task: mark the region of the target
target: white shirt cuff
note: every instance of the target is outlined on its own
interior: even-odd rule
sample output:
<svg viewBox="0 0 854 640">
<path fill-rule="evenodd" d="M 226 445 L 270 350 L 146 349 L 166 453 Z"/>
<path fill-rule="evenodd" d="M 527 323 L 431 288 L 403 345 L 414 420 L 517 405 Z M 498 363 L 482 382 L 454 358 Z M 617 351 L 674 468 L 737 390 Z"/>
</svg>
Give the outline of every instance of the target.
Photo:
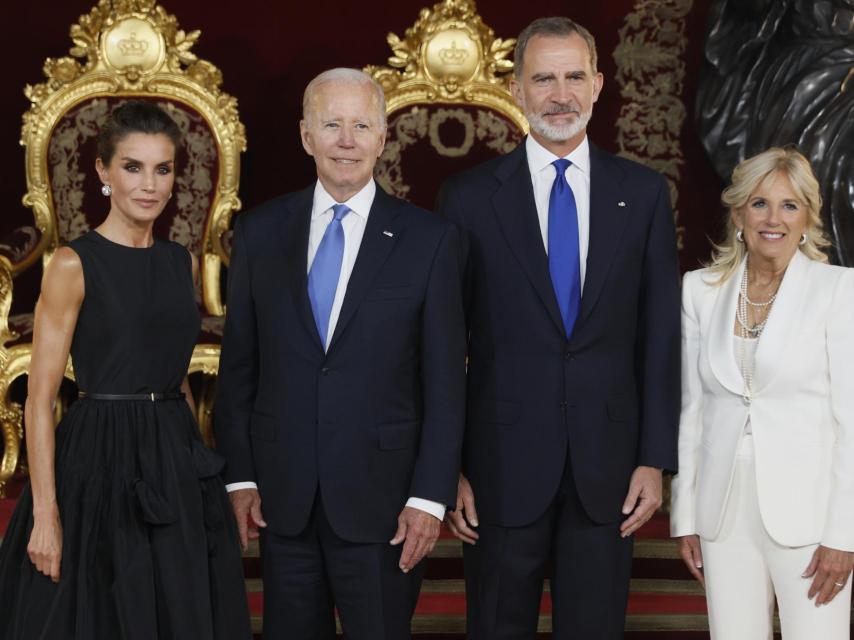
<svg viewBox="0 0 854 640">
<path fill-rule="evenodd" d="M 232 492 L 237 490 L 246 489 L 256 489 L 258 488 L 256 483 L 247 481 L 248 482 L 239 482 L 227 484 L 225 486 L 227 492 Z"/>
<path fill-rule="evenodd" d="M 429 500 L 414 497 L 410 497 L 405 506 L 421 510 L 435 517 L 439 520 L 443 520 L 446 510 L 446 506 L 443 504 Z"/>
</svg>

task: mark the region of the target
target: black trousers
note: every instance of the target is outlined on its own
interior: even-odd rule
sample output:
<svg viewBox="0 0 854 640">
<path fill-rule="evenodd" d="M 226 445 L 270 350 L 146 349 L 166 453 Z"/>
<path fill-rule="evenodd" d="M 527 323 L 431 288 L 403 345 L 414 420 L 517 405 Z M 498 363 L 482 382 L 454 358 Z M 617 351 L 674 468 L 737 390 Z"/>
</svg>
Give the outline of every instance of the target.
<svg viewBox="0 0 854 640">
<path fill-rule="evenodd" d="M 540 518 L 528 526 L 512 528 L 482 524 L 478 527 L 479 539 L 475 545 L 463 544 L 467 601 L 467 635 L 470 640 L 533 640 L 537 630 L 544 577 L 551 576 L 553 640 L 623 640 L 632 558 L 633 538 L 621 538 L 619 532 L 620 523 L 598 524 L 591 521 L 581 506 L 567 461 L 561 486 L 554 501 Z"/>
<path fill-rule="evenodd" d="M 405 640 L 410 638 L 410 622 L 419 594 L 423 572 L 423 562 L 406 575 L 398 567 L 402 545 L 352 543 L 339 538 L 331 527 L 318 497 L 306 529 L 296 537 L 284 536 L 261 530 L 261 552 L 264 589 L 264 613 L 263 636 L 265 640 L 333 640 L 335 636 L 335 608 L 337 610 L 346 640 Z"/>
</svg>

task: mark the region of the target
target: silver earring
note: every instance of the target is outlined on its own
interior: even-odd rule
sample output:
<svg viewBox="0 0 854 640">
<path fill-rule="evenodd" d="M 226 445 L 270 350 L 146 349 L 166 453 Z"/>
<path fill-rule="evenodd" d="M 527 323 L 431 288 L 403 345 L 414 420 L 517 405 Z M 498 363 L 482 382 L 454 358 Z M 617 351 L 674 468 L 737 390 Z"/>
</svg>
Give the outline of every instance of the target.
<svg viewBox="0 0 854 640">
<path fill-rule="evenodd" d="M 744 241 L 743 235 L 743 231 L 739 228 L 736 233 L 736 240 L 739 242 L 743 243 Z"/>
<path fill-rule="evenodd" d="M 112 195 L 112 190 L 111 186 L 107 184 L 103 184 L 101 188 L 101 192 L 104 196 L 108 197 Z"/>
<path fill-rule="evenodd" d="M 802 233 L 799 243 L 799 245 L 805 245 L 807 241 L 807 235 L 805 232 L 803 235 Z"/>
</svg>

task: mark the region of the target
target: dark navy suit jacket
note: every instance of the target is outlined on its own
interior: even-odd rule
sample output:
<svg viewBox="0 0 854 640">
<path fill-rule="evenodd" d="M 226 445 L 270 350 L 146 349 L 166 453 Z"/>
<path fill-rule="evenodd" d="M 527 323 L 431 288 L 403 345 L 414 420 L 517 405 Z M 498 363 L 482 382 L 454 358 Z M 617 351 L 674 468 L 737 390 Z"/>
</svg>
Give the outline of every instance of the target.
<svg viewBox="0 0 854 640">
<path fill-rule="evenodd" d="M 472 483 L 480 522 L 508 526 L 526 526 L 542 515 L 557 493 L 568 455 L 574 482 L 585 510 L 595 522 L 618 521 L 632 471 L 641 464 L 675 471 L 680 397 L 680 298 L 675 235 L 667 183 L 661 175 L 634 162 L 605 153 L 591 145 L 591 178 L 589 247 L 580 313 L 571 338 L 567 341 L 552 285 L 523 141 L 513 152 L 449 179 L 441 191 L 437 211 L 460 226 L 467 249 L 465 296 L 469 343 L 467 424 L 462 469 Z"/>
<path fill-rule="evenodd" d="M 227 456 L 226 482 L 253 481 L 258 484 L 269 529 L 281 535 L 297 535 L 307 525 L 318 489 L 329 521 L 338 536 L 353 542 L 386 542 L 394 535 L 398 516 L 410 495 L 454 506 L 464 422 L 465 346 L 459 235 L 453 225 L 435 215 L 391 197 L 378 188 L 328 352 L 324 354 L 307 295 L 307 250 L 314 187 L 278 198 L 238 217 L 228 278 L 228 304 L 215 410 L 217 447 Z"/>
</svg>

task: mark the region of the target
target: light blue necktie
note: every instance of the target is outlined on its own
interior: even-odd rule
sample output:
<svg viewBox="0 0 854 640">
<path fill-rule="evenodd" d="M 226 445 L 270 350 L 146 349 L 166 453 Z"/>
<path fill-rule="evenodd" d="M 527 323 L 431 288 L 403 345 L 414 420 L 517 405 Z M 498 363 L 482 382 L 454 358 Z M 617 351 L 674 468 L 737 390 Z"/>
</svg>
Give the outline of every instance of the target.
<svg viewBox="0 0 854 640">
<path fill-rule="evenodd" d="M 351 211 L 346 205 L 337 204 L 332 207 L 333 217 L 326 229 L 316 253 L 308 275 L 308 292 L 315 321 L 324 349 L 327 343 L 327 335 L 330 317 L 339 279 L 345 245 L 345 236 L 341 220 Z"/>
<path fill-rule="evenodd" d="M 572 162 L 565 159 L 558 159 L 552 163 L 557 171 L 550 195 L 548 213 L 548 248 L 549 268 L 554 289 L 567 337 L 571 335 L 580 310 L 581 296 L 578 225 L 577 216 L 577 208 L 573 192 L 566 179 L 565 173 Z"/>
</svg>

